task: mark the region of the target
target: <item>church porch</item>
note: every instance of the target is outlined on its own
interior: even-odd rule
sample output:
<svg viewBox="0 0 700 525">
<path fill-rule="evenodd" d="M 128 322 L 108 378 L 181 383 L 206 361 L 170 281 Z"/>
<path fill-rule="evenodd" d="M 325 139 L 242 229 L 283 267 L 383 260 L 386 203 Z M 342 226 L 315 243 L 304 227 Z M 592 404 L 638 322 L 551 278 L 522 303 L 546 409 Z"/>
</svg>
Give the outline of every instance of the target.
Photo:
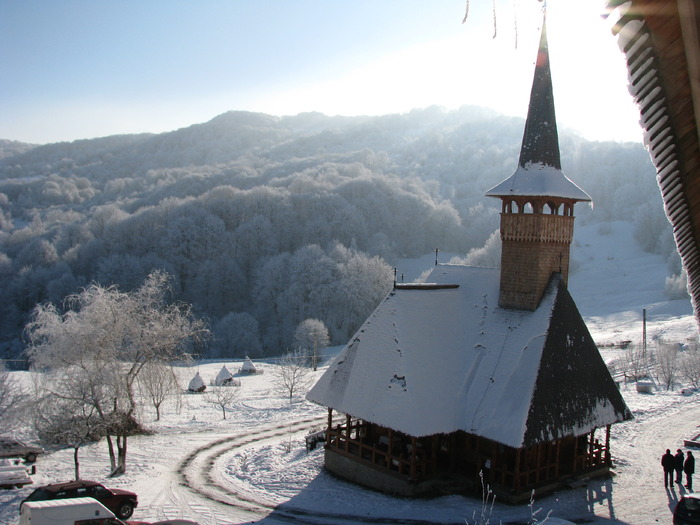
<svg viewBox="0 0 700 525">
<path fill-rule="evenodd" d="M 325 464 L 327 469 L 338 476 L 376 490 L 403 496 L 429 496 L 458 493 L 468 495 L 481 495 L 481 476 L 500 501 L 515 503 L 529 500 L 533 489 L 538 497 L 564 486 L 576 479 L 608 475 L 611 462 L 609 452 L 609 427 L 603 429 L 603 442 L 598 439 L 595 431 L 576 437 L 569 437 L 539 445 L 517 449 L 461 431 L 422 437 L 416 437 L 345 415 L 342 421 L 334 424 L 331 409 L 326 433 Z"/>
</svg>

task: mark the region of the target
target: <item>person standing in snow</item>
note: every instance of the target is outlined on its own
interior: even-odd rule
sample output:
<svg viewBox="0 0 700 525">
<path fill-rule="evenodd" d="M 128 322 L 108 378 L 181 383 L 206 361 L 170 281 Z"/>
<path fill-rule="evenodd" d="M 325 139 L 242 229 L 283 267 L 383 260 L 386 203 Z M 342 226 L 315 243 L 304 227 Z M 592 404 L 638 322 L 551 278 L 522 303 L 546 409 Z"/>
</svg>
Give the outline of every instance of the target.
<svg viewBox="0 0 700 525">
<path fill-rule="evenodd" d="M 692 492 L 692 475 L 694 472 L 694 467 L 695 463 L 694 458 L 691 451 L 688 450 L 683 469 L 686 475 L 686 483 L 685 487 Z"/>
<path fill-rule="evenodd" d="M 667 449 L 665 454 L 661 457 L 661 464 L 663 468 L 664 472 L 664 483 L 665 487 L 673 486 L 673 475 L 675 464 L 675 457 L 671 454 L 670 449 Z"/>
<path fill-rule="evenodd" d="M 681 449 L 677 449 L 677 452 L 674 457 L 675 462 L 675 466 L 676 476 L 675 483 L 682 484 L 682 476 L 684 464 L 684 455 Z"/>
</svg>

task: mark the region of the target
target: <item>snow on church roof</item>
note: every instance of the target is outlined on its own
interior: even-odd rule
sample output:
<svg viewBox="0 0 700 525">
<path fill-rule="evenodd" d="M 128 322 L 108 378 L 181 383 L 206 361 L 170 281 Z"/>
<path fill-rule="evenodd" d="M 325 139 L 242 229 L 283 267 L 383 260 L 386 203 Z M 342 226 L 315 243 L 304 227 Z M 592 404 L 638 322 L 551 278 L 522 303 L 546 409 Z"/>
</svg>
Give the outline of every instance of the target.
<svg viewBox="0 0 700 525">
<path fill-rule="evenodd" d="M 591 201 L 591 197 L 583 190 L 567 177 L 563 173 L 560 169 L 541 163 L 528 163 L 524 166 L 519 166 L 511 176 L 487 191 L 485 195 L 493 197 L 528 196 L 540 196 L 564 198 L 579 201 Z"/>
<path fill-rule="evenodd" d="M 498 308 L 499 270 L 451 265 L 439 265 L 430 276 L 430 282 L 459 284 L 459 288 L 407 289 L 396 288 L 386 297 L 307 395 L 308 399 L 352 416 L 417 437 L 461 430 L 518 448 L 524 444 L 556 437 L 550 413 L 534 422 L 530 412 L 546 340 L 559 289 L 559 278 L 553 279 L 535 312 Z M 584 432 L 624 419 L 625 405 L 587 396 L 583 408 L 575 405 L 573 419 L 567 414 L 566 432 Z M 567 412 L 567 400 L 556 406 L 557 414 Z M 552 386 L 551 378 L 541 391 L 548 391 Z"/>
</svg>

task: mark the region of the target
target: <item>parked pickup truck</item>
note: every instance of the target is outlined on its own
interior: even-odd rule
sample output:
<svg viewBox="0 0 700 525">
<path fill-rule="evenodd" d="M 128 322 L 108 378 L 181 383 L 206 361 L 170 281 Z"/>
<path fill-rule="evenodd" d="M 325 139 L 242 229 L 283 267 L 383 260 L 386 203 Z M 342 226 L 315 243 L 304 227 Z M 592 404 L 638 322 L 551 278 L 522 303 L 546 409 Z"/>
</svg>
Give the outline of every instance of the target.
<svg viewBox="0 0 700 525">
<path fill-rule="evenodd" d="M 138 521 L 129 521 L 125 522 L 117 518 L 112 511 L 96 500 L 90 497 L 73 498 L 24 502 L 21 506 L 20 520 L 19 525 L 145 525 L 199 525 L 195 522 L 183 519 L 177 519 L 161 521 L 154 523 Z"/>
<path fill-rule="evenodd" d="M 20 520 L 20 525 L 54 525 L 58 524 L 71 525 L 79 525 L 84 522 L 93 525 L 126 525 L 108 509 L 92 497 L 25 502 L 21 507 Z"/>
</svg>

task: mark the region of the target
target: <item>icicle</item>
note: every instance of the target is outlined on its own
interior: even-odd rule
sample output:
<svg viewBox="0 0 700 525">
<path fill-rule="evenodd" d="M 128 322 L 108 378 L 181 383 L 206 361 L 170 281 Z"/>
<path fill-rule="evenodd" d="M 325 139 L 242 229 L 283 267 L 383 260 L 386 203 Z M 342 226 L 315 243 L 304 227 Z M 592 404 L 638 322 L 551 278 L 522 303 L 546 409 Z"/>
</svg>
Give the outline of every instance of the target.
<svg viewBox="0 0 700 525">
<path fill-rule="evenodd" d="M 496 0 L 493 0 L 493 22 L 494 30 L 493 39 L 495 39 L 497 35 L 497 26 L 496 7 Z"/>
<path fill-rule="evenodd" d="M 470 1 L 471 0 L 466 0 L 466 5 L 465 12 L 462 22 L 463 25 L 465 23 L 469 15 Z"/>
<path fill-rule="evenodd" d="M 518 45 L 518 12 L 519 8 L 517 0 L 513 0 L 514 16 L 514 21 L 515 43 L 515 48 L 517 51 Z"/>
</svg>

